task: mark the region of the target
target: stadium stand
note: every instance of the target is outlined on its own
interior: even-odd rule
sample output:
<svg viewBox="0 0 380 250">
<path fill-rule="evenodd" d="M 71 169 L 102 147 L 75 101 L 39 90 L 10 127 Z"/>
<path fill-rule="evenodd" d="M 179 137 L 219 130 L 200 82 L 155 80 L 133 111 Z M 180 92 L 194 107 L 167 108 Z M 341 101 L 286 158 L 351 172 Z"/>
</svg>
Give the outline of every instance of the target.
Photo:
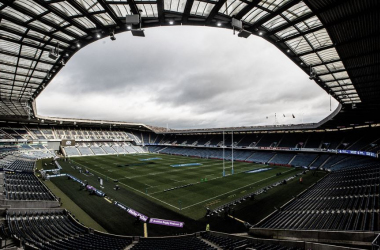
<svg viewBox="0 0 380 250">
<path fill-rule="evenodd" d="M 218 246 L 222 249 L 250 249 L 265 250 L 269 249 L 284 250 L 291 250 L 295 249 L 292 247 L 288 247 L 275 244 L 270 244 L 254 242 L 256 241 L 247 237 L 235 237 L 237 238 L 228 237 L 228 235 L 220 236 L 222 235 L 215 235 L 211 233 L 207 232 L 202 232 L 201 237 L 206 240 L 213 243 Z"/>
<path fill-rule="evenodd" d="M 66 210 L 58 209 L 56 210 L 33 210 L 33 212 L 23 211 L 24 212 L 8 210 L 6 216 L 6 218 L 10 233 L 32 247 L 40 249 L 62 250 L 65 249 L 86 249 L 90 250 L 95 249 L 113 250 L 120 249 L 124 249 L 133 242 L 130 237 L 116 236 L 93 231 L 77 223 Z"/>
<path fill-rule="evenodd" d="M 75 147 L 69 146 L 71 147 L 64 147 L 64 150 L 67 156 L 77 156 L 81 155 L 77 148 Z"/>
<path fill-rule="evenodd" d="M 3 175 L 4 185 L 4 192 L 6 199 L 13 200 L 55 200 L 55 198 L 50 192 L 38 179 L 33 173 L 27 173 L 7 172 Z"/>
<path fill-rule="evenodd" d="M 273 214 L 270 218 L 257 224 L 256 227 L 265 228 L 273 228 L 302 230 L 335 230 L 354 231 L 358 230 L 365 231 L 380 231 L 379 208 L 380 180 L 380 164 L 362 167 L 354 167 L 334 172 L 328 176 L 311 188 Z"/>
<path fill-rule="evenodd" d="M 34 171 L 35 161 L 17 160 L 15 160 L 9 165 L 4 168 L 4 170 L 10 170 L 22 172 L 32 172 Z"/>
<path fill-rule="evenodd" d="M 174 237 L 152 238 L 140 238 L 139 242 L 130 249 L 133 250 L 150 250 L 154 249 L 161 250 L 175 250 L 179 249 L 188 250 L 215 250 L 217 249 L 209 245 L 194 235 L 188 236 Z"/>
</svg>

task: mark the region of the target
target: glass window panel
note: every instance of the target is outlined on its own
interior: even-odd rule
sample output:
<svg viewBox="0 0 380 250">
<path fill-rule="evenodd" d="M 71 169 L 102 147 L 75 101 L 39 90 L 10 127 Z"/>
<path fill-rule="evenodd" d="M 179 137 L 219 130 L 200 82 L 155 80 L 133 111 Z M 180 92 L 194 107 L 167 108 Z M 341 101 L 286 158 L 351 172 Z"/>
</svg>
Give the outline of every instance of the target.
<svg viewBox="0 0 380 250">
<path fill-rule="evenodd" d="M 20 39 L 21 41 L 21 36 L 17 35 L 16 34 L 1 30 L 0 31 L 0 37 L 4 37 L 19 41 Z"/>
<path fill-rule="evenodd" d="M 22 46 L 21 51 L 21 55 L 33 58 L 38 59 L 39 55 L 40 57 L 41 51 L 41 50 L 31 47 L 27 46 L 23 45 L 25 46 Z"/>
<path fill-rule="evenodd" d="M 79 24 L 85 28 L 89 29 L 92 28 L 96 28 L 96 25 L 86 17 L 80 17 L 78 18 L 74 18 L 73 20 L 77 22 Z"/>
<path fill-rule="evenodd" d="M 220 8 L 219 12 L 229 16 L 232 16 L 236 14 L 242 10 L 247 4 L 238 0 L 227 0 L 225 4 Z"/>
<path fill-rule="evenodd" d="M 328 82 L 325 84 L 329 87 L 334 87 L 339 86 L 338 82 L 336 81 L 332 81 L 334 82 Z"/>
<path fill-rule="evenodd" d="M 19 61 L 19 65 L 26 67 L 34 67 L 36 65 L 36 61 L 33 61 L 28 59 L 20 58 Z"/>
<path fill-rule="evenodd" d="M 27 22 L 31 20 L 32 19 L 31 17 L 20 12 L 8 6 L 7 7 L 1 10 L 0 13 L 3 15 L 10 16 L 8 17 L 14 18 L 22 22 Z"/>
<path fill-rule="evenodd" d="M 69 42 L 70 41 L 75 40 L 75 38 L 64 33 L 60 31 L 58 31 L 54 33 L 54 37 L 55 36 L 59 37 Z"/>
<path fill-rule="evenodd" d="M 323 81 L 330 81 L 334 80 L 334 79 L 333 75 L 329 74 L 327 75 L 323 75 L 318 77 Z"/>
<path fill-rule="evenodd" d="M 342 72 L 336 73 L 333 74 L 336 79 L 348 78 L 349 77 L 346 71 Z"/>
<path fill-rule="evenodd" d="M 2 27 L 15 30 L 16 31 L 23 33 L 27 30 L 27 28 L 16 24 L 7 20 L 2 19 L 0 23 L 0 27 Z"/>
<path fill-rule="evenodd" d="M 42 19 L 46 20 L 57 25 L 61 27 L 67 26 L 69 23 L 60 17 L 55 14 L 51 12 L 47 14 L 42 17 Z"/>
<path fill-rule="evenodd" d="M 342 61 L 337 62 L 331 63 L 326 65 L 330 70 L 331 71 L 333 72 L 339 70 L 345 69 L 344 65 L 343 65 Z"/>
<path fill-rule="evenodd" d="M 47 12 L 47 9 L 38 4 L 32 0 L 17 0 L 13 2 L 15 3 L 14 4 L 21 7 L 22 8 L 32 12 L 37 15 L 39 15 L 45 12 Z"/>
<path fill-rule="evenodd" d="M 71 27 L 68 27 L 65 29 L 81 37 L 85 36 L 88 34 L 86 33 L 74 26 L 69 26 Z"/>
<path fill-rule="evenodd" d="M 298 54 L 307 52 L 312 51 L 312 49 L 304 37 L 301 36 L 291 40 L 285 42 L 288 47 L 295 53 Z"/>
<path fill-rule="evenodd" d="M 9 64 L 14 65 L 16 65 L 17 61 L 17 57 L 1 54 L 1 55 L 0 58 L 0 62 Z M 1 49 L 0 48 L 0 53 L 1 53 Z"/>
<path fill-rule="evenodd" d="M 304 32 L 314 28 L 321 27 L 322 25 L 322 24 L 317 16 L 314 16 L 304 21 L 300 22 L 295 25 L 301 32 Z"/>
<path fill-rule="evenodd" d="M 243 16 L 242 20 L 249 23 L 253 24 L 260 20 L 262 18 L 268 15 L 270 13 L 268 12 L 263 10 L 256 7 L 253 8 L 253 9 L 244 16 Z"/>
<path fill-rule="evenodd" d="M 330 89 L 335 92 L 337 91 L 341 91 L 342 89 L 342 87 L 338 86 L 340 87 L 334 87 Z"/>
<path fill-rule="evenodd" d="M 271 11 L 274 11 L 280 7 L 284 4 L 290 1 L 291 0 L 263 0 L 259 3 L 259 7 L 260 6 L 267 9 Z"/>
<path fill-rule="evenodd" d="M 304 2 L 301 2 L 291 7 L 287 10 L 282 13 L 282 14 L 285 18 L 286 19 L 290 21 L 294 20 L 312 12 Z"/>
<path fill-rule="evenodd" d="M 333 44 L 325 28 L 320 30 L 305 35 L 305 36 L 312 45 L 314 49 L 318 49 L 324 47 L 329 46 Z"/>
<path fill-rule="evenodd" d="M 28 38 L 24 38 L 23 40 L 23 44 L 24 43 L 36 46 L 41 47 L 45 44 L 44 43 L 38 42 L 32 39 Z"/>
<path fill-rule="evenodd" d="M 47 77 L 45 76 L 48 74 L 40 71 L 36 71 L 36 69 L 33 73 L 33 76 L 43 78 Z"/>
<path fill-rule="evenodd" d="M 34 21 L 29 24 L 33 27 L 49 33 L 50 32 L 54 31 L 55 29 L 52 27 L 45 24 L 38 20 L 36 20 Z"/>
<path fill-rule="evenodd" d="M 100 14 L 97 14 L 93 16 L 104 25 L 107 26 L 116 24 L 114 20 L 110 17 L 108 13 L 104 13 Z"/>
<path fill-rule="evenodd" d="M 339 59 L 339 57 L 337 53 L 335 48 L 332 48 L 324 50 L 316 53 L 320 56 L 323 61 L 323 62 L 327 62 L 337 60 Z"/>
<path fill-rule="evenodd" d="M 316 53 L 310 53 L 312 54 L 308 54 L 300 57 L 300 58 L 306 65 L 310 65 L 321 64 L 322 62 Z"/>
<path fill-rule="evenodd" d="M 117 5 L 110 5 L 114 11 L 117 16 L 120 17 L 125 17 L 127 15 L 131 15 L 130 8 L 131 7 L 127 4 L 119 4 Z"/>
<path fill-rule="evenodd" d="M 167 10 L 177 12 L 183 13 L 184 11 L 185 6 L 187 1 L 185 0 L 164 0 L 164 9 Z"/>
<path fill-rule="evenodd" d="M 56 45 L 54 44 L 59 44 L 60 47 L 69 47 L 69 44 L 63 42 L 53 38 L 51 41 L 51 44 Z"/>
<path fill-rule="evenodd" d="M 78 4 L 82 6 L 85 10 L 89 12 L 89 13 L 99 11 L 103 11 L 104 9 L 97 0 L 75 0 Z"/>
<path fill-rule="evenodd" d="M 48 71 L 54 66 L 52 65 L 40 62 L 38 62 L 37 67 L 37 68 Z"/>
<path fill-rule="evenodd" d="M 142 17 L 156 17 L 158 16 L 157 5 L 155 4 L 136 4 L 138 9 L 144 11 L 141 14 Z"/>
<path fill-rule="evenodd" d="M 283 18 L 281 16 L 277 16 L 275 17 L 263 24 L 264 27 L 269 30 L 273 30 L 273 29 L 282 25 L 288 22 Z"/>
<path fill-rule="evenodd" d="M 69 3 L 66 1 L 63 2 L 59 2 L 50 4 L 52 7 L 58 10 L 68 17 L 76 15 L 80 15 L 82 13 L 79 11 Z"/>
<path fill-rule="evenodd" d="M 206 3 L 207 2 L 194 1 L 192 8 L 190 12 L 190 14 L 194 15 L 203 16 L 208 16 L 214 6 L 214 4 Z"/>
<path fill-rule="evenodd" d="M 47 39 L 48 41 L 50 37 L 40 33 L 36 31 L 30 30 L 29 30 L 27 34 L 30 36 L 37 38 L 41 40 L 47 41 Z"/>
<path fill-rule="evenodd" d="M 20 46 L 19 44 L 3 40 L 0 40 L 0 51 L 8 52 L 11 53 L 15 54 L 19 54 Z"/>
<path fill-rule="evenodd" d="M 314 67 L 313 68 L 317 75 L 322 74 L 328 73 L 329 71 L 325 65 L 322 65 Z"/>
<path fill-rule="evenodd" d="M 2 65 L 2 70 L 7 72 L 12 73 L 16 72 L 16 67 L 6 65 Z"/>
<path fill-rule="evenodd" d="M 292 26 L 290 27 L 280 31 L 275 34 L 278 38 L 282 39 L 295 35 L 299 34 L 298 30 L 296 29 Z"/>
</svg>

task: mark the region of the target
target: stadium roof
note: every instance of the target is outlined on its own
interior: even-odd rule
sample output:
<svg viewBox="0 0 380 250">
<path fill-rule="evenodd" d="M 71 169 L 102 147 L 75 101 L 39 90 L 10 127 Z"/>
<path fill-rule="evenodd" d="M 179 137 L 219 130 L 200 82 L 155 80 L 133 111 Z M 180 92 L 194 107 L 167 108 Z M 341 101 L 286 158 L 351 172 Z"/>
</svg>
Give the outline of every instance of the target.
<svg viewBox="0 0 380 250">
<path fill-rule="evenodd" d="M 142 13 L 142 28 L 173 25 L 193 25 L 232 29 L 231 22 L 233 17 L 243 21 L 243 29 L 255 35 L 260 36 L 272 43 L 308 74 L 312 71 L 316 74 L 314 81 L 343 105 L 342 111 L 343 115 L 339 114 L 336 119 L 362 123 L 369 120 L 375 120 L 380 106 L 379 94 L 380 90 L 380 1 L 374 0 L 253 0 L 75 0 L 0 0 L 0 116 L 12 118 L 26 118 L 30 110 L 35 111 L 34 100 L 74 54 L 83 47 L 112 33 L 129 32 L 125 19 L 126 15 Z M 53 49 L 59 49 L 59 54 L 56 60 L 49 58 L 49 51 Z"/>
</svg>

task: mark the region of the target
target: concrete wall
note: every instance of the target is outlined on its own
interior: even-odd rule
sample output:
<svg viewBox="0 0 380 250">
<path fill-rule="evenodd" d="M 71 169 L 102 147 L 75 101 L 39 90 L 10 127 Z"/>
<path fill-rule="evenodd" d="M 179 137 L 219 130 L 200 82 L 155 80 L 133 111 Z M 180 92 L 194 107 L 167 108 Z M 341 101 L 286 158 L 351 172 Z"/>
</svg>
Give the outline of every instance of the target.
<svg viewBox="0 0 380 250">
<path fill-rule="evenodd" d="M 54 150 L 59 150 L 60 145 L 60 141 L 48 141 L 48 148 L 50 148 Z"/>
</svg>

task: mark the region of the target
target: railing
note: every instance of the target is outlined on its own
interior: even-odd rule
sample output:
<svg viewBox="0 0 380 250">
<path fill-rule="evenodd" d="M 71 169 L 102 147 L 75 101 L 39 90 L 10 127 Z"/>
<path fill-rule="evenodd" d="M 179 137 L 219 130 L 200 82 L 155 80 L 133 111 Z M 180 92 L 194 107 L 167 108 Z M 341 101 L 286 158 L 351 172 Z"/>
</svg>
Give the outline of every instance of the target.
<svg viewBox="0 0 380 250">
<path fill-rule="evenodd" d="M 372 250 L 380 250 L 380 234 L 378 235 L 377 236 L 372 243 Z"/>
</svg>

